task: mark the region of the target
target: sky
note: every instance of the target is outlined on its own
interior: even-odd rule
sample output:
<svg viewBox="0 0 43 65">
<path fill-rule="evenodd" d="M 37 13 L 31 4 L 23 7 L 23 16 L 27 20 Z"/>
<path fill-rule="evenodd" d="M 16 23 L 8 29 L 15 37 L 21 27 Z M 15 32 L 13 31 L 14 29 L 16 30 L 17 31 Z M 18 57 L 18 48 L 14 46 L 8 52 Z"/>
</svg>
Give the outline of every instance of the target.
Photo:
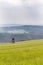
<svg viewBox="0 0 43 65">
<path fill-rule="evenodd" d="M 43 0 L 0 0 L 0 25 L 7 24 L 15 24 L 28 25 L 43 25 Z"/>
</svg>

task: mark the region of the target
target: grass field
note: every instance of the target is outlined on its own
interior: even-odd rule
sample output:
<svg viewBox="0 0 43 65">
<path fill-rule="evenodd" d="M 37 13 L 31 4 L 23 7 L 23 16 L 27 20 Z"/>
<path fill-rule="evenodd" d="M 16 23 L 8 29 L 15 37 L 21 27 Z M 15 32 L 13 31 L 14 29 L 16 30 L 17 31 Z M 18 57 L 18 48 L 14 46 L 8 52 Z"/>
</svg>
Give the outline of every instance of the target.
<svg viewBox="0 0 43 65">
<path fill-rule="evenodd" d="M 29 41 L 17 42 L 15 44 L 9 43 L 3 43 L 1 44 L 0 42 L 0 65 L 43 65 L 43 40 L 34 40 L 32 41 L 33 40 Z"/>
</svg>

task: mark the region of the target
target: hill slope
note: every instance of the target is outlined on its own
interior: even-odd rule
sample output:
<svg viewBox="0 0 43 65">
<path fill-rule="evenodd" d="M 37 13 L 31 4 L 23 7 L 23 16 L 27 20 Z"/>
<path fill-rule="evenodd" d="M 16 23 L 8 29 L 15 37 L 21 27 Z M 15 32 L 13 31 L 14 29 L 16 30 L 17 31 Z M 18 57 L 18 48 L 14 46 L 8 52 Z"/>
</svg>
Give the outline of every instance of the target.
<svg viewBox="0 0 43 65">
<path fill-rule="evenodd" d="M 16 42 L 16 44 L 9 44 L 11 43 L 5 44 L 6 43 L 2 44 L 0 42 L 0 65 L 43 65 L 43 40 L 35 40 L 31 41 L 27 41 L 21 42 Z"/>
</svg>

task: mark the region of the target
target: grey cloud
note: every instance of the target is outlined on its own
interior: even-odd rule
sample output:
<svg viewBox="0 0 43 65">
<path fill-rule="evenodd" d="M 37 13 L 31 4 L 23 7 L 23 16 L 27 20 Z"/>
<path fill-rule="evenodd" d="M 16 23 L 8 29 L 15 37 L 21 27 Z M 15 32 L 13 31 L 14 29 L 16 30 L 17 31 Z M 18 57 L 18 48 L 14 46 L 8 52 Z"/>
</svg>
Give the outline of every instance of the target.
<svg viewBox="0 0 43 65">
<path fill-rule="evenodd" d="M 42 17 L 43 18 L 43 15 L 42 16 L 40 16 L 39 11 L 38 11 L 38 8 L 40 8 L 41 5 L 37 4 L 32 6 L 12 6 L 9 4 L 8 3 L 1 3 L 1 6 L 0 6 L 1 8 L 0 9 L 2 13 L 2 18 L 5 24 L 6 23 L 6 24 L 15 24 L 16 23 L 16 24 L 38 24 L 42 22 L 39 22 L 40 21 L 40 17 Z M 1 7 L 2 6 L 2 7 Z"/>
</svg>

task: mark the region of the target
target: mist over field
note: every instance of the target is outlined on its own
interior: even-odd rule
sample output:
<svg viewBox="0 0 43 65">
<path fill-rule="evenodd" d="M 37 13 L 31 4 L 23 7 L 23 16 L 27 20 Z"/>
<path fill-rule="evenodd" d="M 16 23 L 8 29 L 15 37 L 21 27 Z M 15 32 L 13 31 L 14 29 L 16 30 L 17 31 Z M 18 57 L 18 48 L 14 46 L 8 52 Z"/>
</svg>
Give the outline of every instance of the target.
<svg viewBox="0 0 43 65">
<path fill-rule="evenodd" d="M 0 42 L 11 42 L 13 37 L 14 39 L 15 37 L 15 41 L 19 41 L 28 40 L 39 39 L 43 39 L 43 26 L 39 26 L 35 25 L 37 26 L 33 25 L 22 25 L 16 26 L 12 25 L 14 26 L 9 25 L 11 26 L 8 25 L 7 26 L 1 27 L 0 28 Z"/>
</svg>

